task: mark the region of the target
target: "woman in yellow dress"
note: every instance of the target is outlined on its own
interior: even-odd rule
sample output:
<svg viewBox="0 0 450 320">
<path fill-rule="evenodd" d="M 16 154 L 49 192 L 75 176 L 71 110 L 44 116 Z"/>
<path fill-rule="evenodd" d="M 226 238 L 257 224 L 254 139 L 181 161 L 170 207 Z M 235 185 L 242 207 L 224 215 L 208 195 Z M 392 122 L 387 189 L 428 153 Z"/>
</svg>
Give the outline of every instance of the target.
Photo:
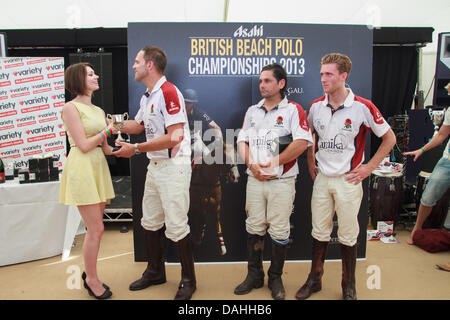
<svg viewBox="0 0 450 320">
<path fill-rule="evenodd" d="M 85 287 L 91 295 L 98 299 L 108 299 L 112 294 L 108 286 L 100 281 L 97 274 L 97 260 L 101 237 L 104 231 L 103 216 L 105 204 L 115 196 L 109 169 L 105 156 L 111 154 L 113 148 L 107 144 L 107 137 L 111 135 L 111 128 L 106 120 L 105 113 L 102 109 L 92 104 L 91 100 L 93 92 L 99 89 L 98 77 L 89 63 L 78 63 L 68 67 L 65 72 L 65 86 L 67 90 L 76 96 L 73 100 L 65 104 L 62 111 L 62 117 L 68 137 L 71 148 L 63 170 L 60 191 L 60 202 L 69 205 L 76 205 L 88 229 L 83 244 L 83 253 L 85 269 L 82 276 Z"/>
</svg>

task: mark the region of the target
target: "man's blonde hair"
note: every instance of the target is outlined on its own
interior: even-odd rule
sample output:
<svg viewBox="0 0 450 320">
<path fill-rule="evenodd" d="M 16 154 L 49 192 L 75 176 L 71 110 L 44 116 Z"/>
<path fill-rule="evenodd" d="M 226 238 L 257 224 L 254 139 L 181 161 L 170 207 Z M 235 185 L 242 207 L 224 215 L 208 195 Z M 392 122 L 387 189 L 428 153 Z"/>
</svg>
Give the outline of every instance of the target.
<svg viewBox="0 0 450 320">
<path fill-rule="evenodd" d="M 347 72 L 348 76 L 349 75 L 352 67 L 352 63 L 349 57 L 346 55 L 339 53 L 330 53 L 322 57 L 321 62 L 322 65 L 327 64 L 335 63 L 340 73 Z"/>
</svg>

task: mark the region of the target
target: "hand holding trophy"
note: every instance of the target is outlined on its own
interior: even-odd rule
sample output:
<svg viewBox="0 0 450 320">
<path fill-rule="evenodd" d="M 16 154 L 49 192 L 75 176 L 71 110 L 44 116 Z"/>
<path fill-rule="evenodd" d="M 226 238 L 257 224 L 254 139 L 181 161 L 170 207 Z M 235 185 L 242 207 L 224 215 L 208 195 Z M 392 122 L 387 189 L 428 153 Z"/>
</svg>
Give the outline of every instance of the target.
<svg viewBox="0 0 450 320">
<path fill-rule="evenodd" d="M 117 130 L 118 137 L 117 140 L 122 141 L 126 141 L 121 135 L 120 129 L 122 129 L 124 125 L 124 121 L 128 120 L 129 116 L 128 112 L 126 112 L 122 114 L 116 114 L 110 115 L 112 114 L 107 114 L 107 119 L 112 121 L 112 124 L 115 130 Z M 115 146 L 114 148 L 113 146 L 113 151 L 118 151 L 121 147 L 119 146 Z"/>
</svg>

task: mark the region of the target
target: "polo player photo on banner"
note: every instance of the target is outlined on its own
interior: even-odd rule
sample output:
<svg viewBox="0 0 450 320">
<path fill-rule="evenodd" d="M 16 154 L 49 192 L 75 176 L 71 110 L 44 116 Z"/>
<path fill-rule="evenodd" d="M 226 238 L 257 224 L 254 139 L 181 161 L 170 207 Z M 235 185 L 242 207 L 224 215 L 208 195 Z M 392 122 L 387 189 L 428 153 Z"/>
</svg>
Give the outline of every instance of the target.
<svg viewBox="0 0 450 320">
<path fill-rule="evenodd" d="M 188 89 L 183 91 L 191 136 L 191 154 L 192 174 L 190 186 L 190 198 L 189 219 L 192 232 L 192 238 L 194 243 L 197 247 L 202 245 L 207 229 L 215 228 L 217 237 L 216 242 L 219 247 L 221 256 L 227 254 L 226 242 L 223 234 L 221 221 L 222 205 L 222 185 L 237 183 L 240 175 L 237 166 L 237 153 L 233 141 L 230 143 L 224 141 L 221 129 L 213 119 L 201 109 L 197 107 L 199 101 L 197 93 L 194 89 Z"/>
</svg>

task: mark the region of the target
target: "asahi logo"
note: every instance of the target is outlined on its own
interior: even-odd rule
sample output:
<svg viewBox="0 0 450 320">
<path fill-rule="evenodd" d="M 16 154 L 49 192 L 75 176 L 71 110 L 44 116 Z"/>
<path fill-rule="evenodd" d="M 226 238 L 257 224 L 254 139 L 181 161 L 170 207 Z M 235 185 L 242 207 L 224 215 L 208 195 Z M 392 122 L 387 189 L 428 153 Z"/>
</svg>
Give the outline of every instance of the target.
<svg viewBox="0 0 450 320">
<path fill-rule="evenodd" d="M 0 104 L 0 110 L 7 110 L 11 109 L 14 110 L 15 108 L 15 102 L 8 102 Z"/>
<path fill-rule="evenodd" d="M 5 134 L 1 134 L 0 137 L 0 141 L 3 140 L 7 140 L 20 139 L 22 136 L 22 132 L 18 131 L 13 131 L 15 132 L 9 132 Z"/>
<path fill-rule="evenodd" d="M 48 101 L 48 97 L 44 96 L 43 96 L 39 98 L 35 98 L 22 101 L 19 103 L 22 105 L 24 104 L 28 106 L 29 105 L 36 104 L 47 103 Z"/>
<path fill-rule="evenodd" d="M 235 37 L 240 37 L 244 38 L 249 37 L 247 38 L 254 37 L 262 37 L 263 35 L 263 25 L 259 26 L 260 27 L 256 26 L 256 25 L 249 29 L 248 28 L 244 28 L 242 25 L 237 29 L 236 29 L 233 35 Z"/>
<path fill-rule="evenodd" d="M 42 74 L 42 68 L 40 67 L 33 67 L 35 68 L 31 68 L 19 71 L 14 72 L 14 76 L 24 76 L 29 75 Z"/>
<path fill-rule="evenodd" d="M 26 132 L 28 135 L 33 134 L 39 134 L 43 133 L 54 132 L 55 131 L 55 127 L 52 125 L 46 125 L 48 126 L 40 127 L 36 128 L 27 130 Z"/>
</svg>

